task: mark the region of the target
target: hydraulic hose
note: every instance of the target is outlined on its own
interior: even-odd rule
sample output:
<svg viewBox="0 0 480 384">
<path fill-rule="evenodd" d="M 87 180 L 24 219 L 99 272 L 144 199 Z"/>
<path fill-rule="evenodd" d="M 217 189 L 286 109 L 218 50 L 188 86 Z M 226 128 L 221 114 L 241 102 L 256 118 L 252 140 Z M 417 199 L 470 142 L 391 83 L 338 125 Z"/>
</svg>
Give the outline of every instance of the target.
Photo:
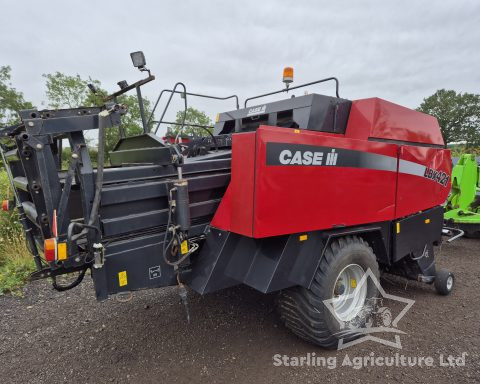
<svg viewBox="0 0 480 384">
<path fill-rule="evenodd" d="M 86 273 L 87 269 L 82 269 L 76 279 L 71 283 L 64 286 L 65 285 L 58 284 L 56 277 L 52 277 L 52 285 L 55 290 L 60 291 L 60 292 L 69 290 L 79 285 L 83 280 Z"/>
<path fill-rule="evenodd" d="M 87 226 L 92 227 L 95 223 L 97 219 L 100 205 L 101 195 L 103 184 L 104 169 L 105 155 L 105 135 L 106 119 L 110 115 L 110 111 L 106 110 L 99 113 L 98 143 L 97 166 L 97 172 L 95 184 L 95 193 L 91 211 Z M 72 241 L 76 240 L 88 233 L 88 227 L 79 233 L 71 237 Z"/>
</svg>

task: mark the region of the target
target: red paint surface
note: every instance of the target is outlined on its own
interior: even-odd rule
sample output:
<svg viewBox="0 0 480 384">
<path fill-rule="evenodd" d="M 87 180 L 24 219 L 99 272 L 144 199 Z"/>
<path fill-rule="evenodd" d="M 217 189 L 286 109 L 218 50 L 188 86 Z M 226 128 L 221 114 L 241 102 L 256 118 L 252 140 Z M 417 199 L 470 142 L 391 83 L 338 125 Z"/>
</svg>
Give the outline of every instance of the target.
<svg viewBox="0 0 480 384">
<path fill-rule="evenodd" d="M 398 218 L 442 204 L 447 198 L 451 185 L 450 177 L 447 187 L 427 178 L 403 173 L 399 173 L 398 177 L 396 215 Z M 411 146 L 401 146 L 399 158 L 421 164 L 433 169 L 442 171 L 450 176 L 452 167 L 450 151 L 441 149 Z"/>
<path fill-rule="evenodd" d="M 349 119 L 346 131 L 346 137 L 361 139 L 365 140 L 371 138 L 429 144 L 444 145 L 443 138 L 436 118 L 432 116 L 377 98 L 371 98 L 353 101 L 349 116 Z"/>
<path fill-rule="evenodd" d="M 261 126 L 254 132 L 234 134 L 232 148 L 232 174 L 230 184 L 212 222 L 212 226 L 250 237 L 259 238 L 333 228 L 339 226 L 350 226 L 392 220 L 410 215 L 422 210 L 438 206 L 444 202 L 450 189 L 450 183 L 444 186 L 423 176 L 398 173 L 398 169 L 392 171 L 336 166 L 286 166 L 266 165 L 266 142 L 276 142 L 342 148 L 384 155 L 400 160 L 405 160 L 451 174 L 450 151 L 439 148 L 405 145 L 401 142 L 412 142 L 432 144 L 444 144 L 436 119 L 379 99 L 354 100 L 345 135 L 275 127 Z M 372 141 L 371 137 L 397 140 L 397 143 Z"/>
<path fill-rule="evenodd" d="M 232 159 L 231 163 L 232 173 L 232 177 L 230 183 L 224 196 L 211 223 L 212 226 L 223 229 L 227 229 L 232 232 L 242 234 L 253 238 L 254 195 L 254 176 L 256 164 L 255 159 L 255 145 L 256 136 L 255 132 L 235 134 L 232 137 Z"/>
</svg>

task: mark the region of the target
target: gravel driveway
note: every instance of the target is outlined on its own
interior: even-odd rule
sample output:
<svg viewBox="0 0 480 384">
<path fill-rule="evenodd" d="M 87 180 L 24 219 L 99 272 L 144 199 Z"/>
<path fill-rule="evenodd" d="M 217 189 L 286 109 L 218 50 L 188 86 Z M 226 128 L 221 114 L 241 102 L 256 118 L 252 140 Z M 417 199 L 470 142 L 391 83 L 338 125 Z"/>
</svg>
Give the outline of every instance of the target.
<svg viewBox="0 0 480 384">
<path fill-rule="evenodd" d="M 180 303 L 175 288 L 137 292 L 129 302 L 121 303 L 113 299 L 100 303 L 96 302 L 91 282 L 87 281 L 71 291 L 60 293 L 52 290 L 45 280 L 28 284 L 23 298 L 8 295 L 0 297 L 0 383 L 95 383 L 114 382 L 153 383 L 164 382 L 187 383 L 205 382 L 214 383 L 236 382 L 245 383 L 312 383 L 345 381 L 349 383 L 388 382 L 419 383 L 478 382 L 480 377 L 480 292 L 478 285 L 480 274 L 480 241 L 463 239 L 451 244 L 443 244 L 437 264 L 450 269 L 456 274 L 456 287 L 452 295 L 445 297 L 437 296 L 432 287 L 391 277 L 382 278 L 382 286 L 388 293 L 414 299 L 415 304 L 398 325 L 406 334 L 401 335 L 402 350 L 370 341 L 339 351 L 326 351 L 301 341 L 281 325 L 274 306 L 275 295 L 264 295 L 245 287 L 238 287 L 202 297 L 192 292 L 189 297 L 192 322 L 186 324 L 184 308 Z M 346 358 L 370 356 L 394 356 L 398 353 L 407 357 L 430 356 L 434 361 L 435 367 L 389 367 L 367 366 L 359 369 L 343 364 Z M 279 367 L 274 365 L 273 355 L 305 356 L 309 353 L 319 357 L 336 359 L 336 367 L 331 369 L 327 366 Z M 441 355 L 446 363 L 448 355 L 458 357 L 467 352 L 465 366 L 440 367 Z"/>
</svg>

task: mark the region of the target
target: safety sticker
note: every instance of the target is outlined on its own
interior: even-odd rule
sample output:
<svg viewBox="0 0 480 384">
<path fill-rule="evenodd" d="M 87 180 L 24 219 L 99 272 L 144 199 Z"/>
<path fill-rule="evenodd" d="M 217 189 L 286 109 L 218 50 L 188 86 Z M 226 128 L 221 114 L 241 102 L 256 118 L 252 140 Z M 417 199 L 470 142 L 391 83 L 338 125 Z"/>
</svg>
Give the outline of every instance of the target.
<svg viewBox="0 0 480 384">
<path fill-rule="evenodd" d="M 187 253 L 188 253 L 188 243 L 185 239 L 181 244 L 181 254 L 183 255 Z"/>
<path fill-rule="evenodd" d="M 119 286 L 122 287 L 127 285 L 128 284 L 127 277 L 127 273 L 126 271 L 122 271 L 118 273 Z"/>
</svg>

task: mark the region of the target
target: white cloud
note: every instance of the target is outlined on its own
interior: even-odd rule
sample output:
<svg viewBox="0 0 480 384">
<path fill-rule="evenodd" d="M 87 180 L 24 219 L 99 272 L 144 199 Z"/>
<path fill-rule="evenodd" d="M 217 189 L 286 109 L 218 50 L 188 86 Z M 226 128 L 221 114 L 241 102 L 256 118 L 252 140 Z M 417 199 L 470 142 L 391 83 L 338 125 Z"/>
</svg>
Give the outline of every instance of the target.
<svg viewBox="0 0 480 384">
<path fill-rule="evenodd" d="M 422 99 L 440 88 L 450 88 L 459 91 L 478 92 L 480 81 L 478 66 L 480 59 L 480 3 L 476 1 L 295 1 L 143 1 L 139 2 L 105 1 L 49 2 L 23 1 L 3 2 L 0 18 L 0 65 L 12 65 L 15 86 L 38 105 L 45 97 L 42 74 L 58 70 L 68 74 L 78 74 L 100 79 L 105 87 L 114 90 L 118 80 L 126 79 L 131 82 L 141 76 L 132 69 L 128 53 L 141 48 L 145 53 L 148 65 L 157 77 L 156 84 L 145 89 L 147 96 L 153 99 L 162 88 L 171 88 L 176 81 L 184 81 L 190 91 L 223 95 L 237 93 L 242 97 L 280 88 L 281 69 L 287 65 L 295 66 L 296 84 L 330 76 L 339 77 L 341 96 L 351 99 L 374 96 L 382 97 L 410 107 L 416 107 Z M 210 113 L 232 108 L 233 104 L 213 104 L 190 100 L 194 104 Z M 309 90 L 331 94 L 334 88 L 326 85 Z"/>
</svg>

